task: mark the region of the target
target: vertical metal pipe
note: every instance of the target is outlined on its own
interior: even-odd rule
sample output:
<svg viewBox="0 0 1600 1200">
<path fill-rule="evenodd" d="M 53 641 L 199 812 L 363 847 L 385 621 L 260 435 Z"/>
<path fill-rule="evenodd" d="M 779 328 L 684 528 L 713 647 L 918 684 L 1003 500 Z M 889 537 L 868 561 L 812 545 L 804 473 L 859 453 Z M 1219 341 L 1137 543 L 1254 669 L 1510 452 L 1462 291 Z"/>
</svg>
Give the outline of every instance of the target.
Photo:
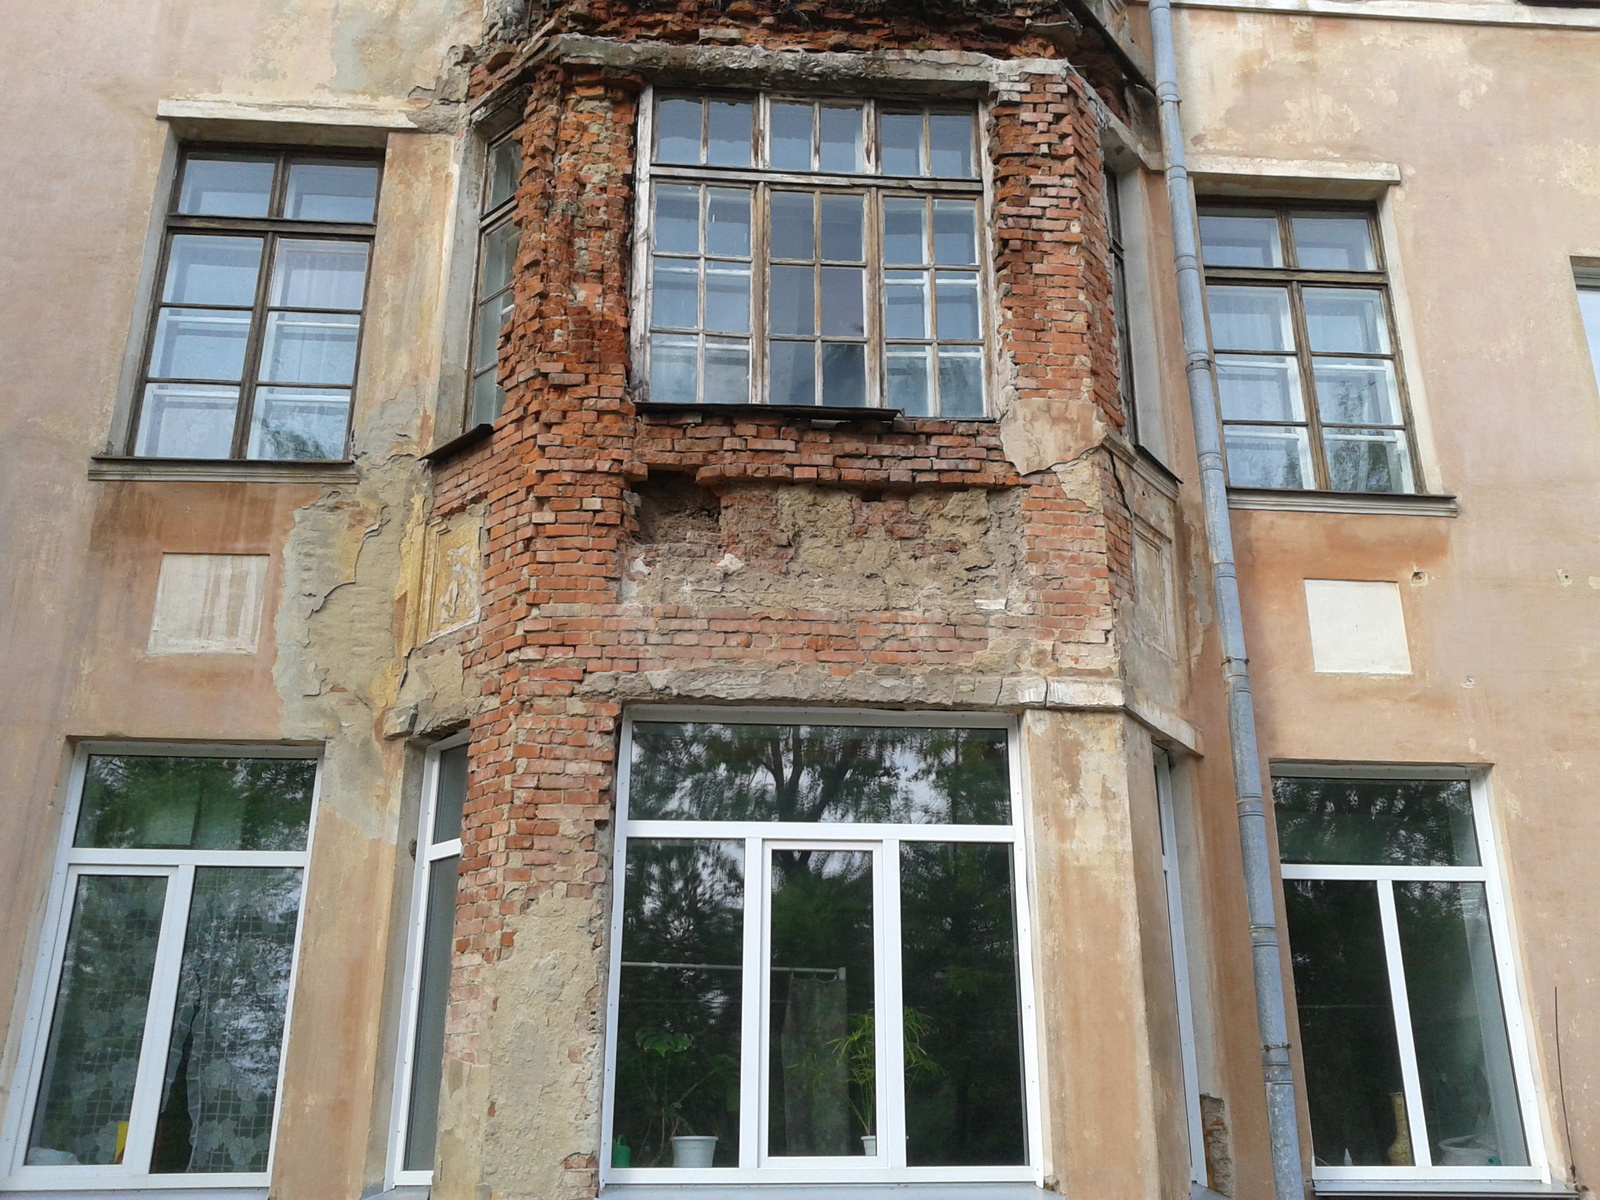
<svg viewBox="0 0 1600 1200">
<path fill-rule="evenodd" d="M 1224 470 L 1223 451 L 1196 234 L 1195 203 L 1186 164 L 1170 0 L 1149 0 L 1157 86 L 1189 396 L 1198 458 L 1205 527 L 1222 650 L 1243 871 L 1251 938 L 1254 986 L 1276 1200 L 1304 1200 L 1304 1185 L 1262 783 Z"/>
</svg>

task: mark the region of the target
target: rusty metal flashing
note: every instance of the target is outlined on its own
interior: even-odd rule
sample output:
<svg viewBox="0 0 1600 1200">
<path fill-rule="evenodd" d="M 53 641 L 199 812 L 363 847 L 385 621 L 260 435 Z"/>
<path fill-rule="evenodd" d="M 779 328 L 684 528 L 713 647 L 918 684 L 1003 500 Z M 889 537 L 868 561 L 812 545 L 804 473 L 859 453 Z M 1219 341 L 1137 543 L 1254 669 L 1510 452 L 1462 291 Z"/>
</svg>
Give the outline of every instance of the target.
<svg viewBox="0 0 1600 1200">
<path fill-rule="evenodd" d="M 459 452 L 466 450 L 488 439 L 495 430 L 494 422 L 483 422 L 469 428 L 464 432 L 438 445 L 421 456 L 422 460 L 436 466 L 452 457 Z"/>
<path fill-rule="evenodd" d="M 89 480 L 307 483 L 327 484 L 357 481 L 359 475 L 351 461 L 305 461 L 226 459 L 189 459 L 115 455 L 97 455 L 92 457 L 88 473 Z"/>
<path fill-rule="evenodd" d="M 1339 514 L 1367 514 L 1442 517 L 1459 516 L 1459 505 L 1455 495 L 1411 493 L 1361 493 L 1276 489 L 1230 488 L 1228 492 L 1228 507 L 1232 509 Z"/>
</svg>

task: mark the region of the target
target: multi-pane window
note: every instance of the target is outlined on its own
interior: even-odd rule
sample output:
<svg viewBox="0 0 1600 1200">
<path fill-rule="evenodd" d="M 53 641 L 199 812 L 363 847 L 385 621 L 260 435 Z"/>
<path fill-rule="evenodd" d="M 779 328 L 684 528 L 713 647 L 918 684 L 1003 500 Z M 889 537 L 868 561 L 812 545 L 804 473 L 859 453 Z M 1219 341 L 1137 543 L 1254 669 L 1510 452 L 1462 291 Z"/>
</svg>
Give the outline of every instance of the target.
<svg viewBox="0 0 1600 1200">
<path fill-rule="evenodd" d="M 1330 1180 L 1539 1178 L 1528 1071 L 1489 830 L 1479 787 L 1465 778 L 1331 777 L 1323 773 L 1275 777 L 1273 787 L 1316 1175 Z"/>
<path fill-rule="evenodd" d="M 345 457 L 380 173 L 377 160 L 320 153 L 192 149 L 184 153 L 169 210 L 134 429 L 134 455 L 207 459 L 340 460 Z"/>
<path fill-rule="evenodd" d="M 605 1167 L 613 1183 L 1031 1178 L 1026 899 L 1018 881 L 1019 840 L 1009 731 L 958 719 L 948 725 L 746 724 L 688 715 L 634 720 L 625 739 L 626 780 L 620 802 Z"/>
<path fill-rule="evenodd" d="M 504 391 L 498 380 L 499 343 L 502 332 L 513 311 L 512 281 L 520 231 L 513 220 L 514 198 L 521 170 L 520 146 L 513 132 L 490 143 L 487 152 L 480 211 L 478 273 L 471 345 L 471 374 L 468 427 L 494 421 L 504 404 Z"/>
<path fill-rule="evenodd" d="M 27 1186 L 103 1188 L 149 1183 L 266 1186 L 317 763 L 304 758 L 235 756 L 229 758 L 123 752 L 88 753 L 82 764 L 46 931 L 47 965 L 35 998 L 34 1043 L 25 1053 L 25 1085 L 11 1183 Z"/>
<path fill-rule="evenodd" d="M 1108 236 L 1112 273 L 1113 316 L 1118 360 L 1118 391 L 1127 425 L 1126 432 L 1131 441 L 1139 442 L 1137 403 L 1136 399 L 1131 326 L 1128 307 L 1126 254 L 1121 207 L 1120 178 L 1108 171 L 1104 178 L 1107 209 Z"/>
<path fill-rule="evenodd" d="M 457 887 L 460 866 L 462 814 L 466 795 L 468 746 L 458 743 L 430 754 L 419 834 L 416 841 L 416 876 L 413 904 L 413 924 L 408 961 L 407 1018 L 398 1080 L 396 1133 L 392 1149 L 391 1181 L 398 1184 L 429 1184 L 434 1161 Z"/>
<path fill-rule="evenodd" d="M 1414 455 L 1397 355 L 1391 300 L 1372 212 L 1365 209 L 1266 207 L 1217 204 L 1201 206 L 1200 230 L 1229 481 L 1233 487 L 1406 494 L 1417 489 Z"/>
<path fill-rule="evenodd" d="M 985 329 L 982 212 L 975 109 L 868 101 L 662 95 L 655 102 L 648 183 L 649 332 L 642 345 L 651 402 L 893 408 L 914 416 L 973 417 L 985 413 Z"/>
</svg>

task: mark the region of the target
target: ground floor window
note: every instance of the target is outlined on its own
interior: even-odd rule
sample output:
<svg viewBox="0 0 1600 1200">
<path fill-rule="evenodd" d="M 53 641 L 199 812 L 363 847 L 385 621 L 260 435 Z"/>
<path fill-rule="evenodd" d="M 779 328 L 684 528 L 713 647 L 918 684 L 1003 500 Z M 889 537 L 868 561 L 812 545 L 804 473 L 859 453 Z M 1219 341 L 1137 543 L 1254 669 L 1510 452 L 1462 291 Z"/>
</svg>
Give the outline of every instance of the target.
<svg viewBox="0 0 1600 1200">
<path fill-rule="evenodd" d="M 45 935 L 46 957 L 30 1023 L 34 1035 L 23 1061 L 25 1095 L 11 1178 L 18 1184 L 103 1186 L 172 1181 L 266 1182 L 317 766 L 314 760 L 233 749 L 217 752 L 93 751 L 80 755 Z"/>
<path fill-rule="evenodd" d="M 1388 777 L 1339 773 L 1324 767 L 1300 774 L 1275 773 L 1274 788 L 1287 917 L 1317 1177 L 1332 1180 L 1419 1178 L 1541 1178 L 1528 1064 L 1481 781 L 1460 776 Z"/>
<path fill-rule="evenodd" d="M 889 725 L 889 719 L 700 713 L 639 715 L 626 728 L 619 804 L 618 889 L 614 923 L 605 1170 L 615 1183 L 863 1179 L 1029 1179 L 1034 1151 L 1026 895 L 1021 885 L 1013 735 L 1008 726 L 978 719 Z"/>
</svg>

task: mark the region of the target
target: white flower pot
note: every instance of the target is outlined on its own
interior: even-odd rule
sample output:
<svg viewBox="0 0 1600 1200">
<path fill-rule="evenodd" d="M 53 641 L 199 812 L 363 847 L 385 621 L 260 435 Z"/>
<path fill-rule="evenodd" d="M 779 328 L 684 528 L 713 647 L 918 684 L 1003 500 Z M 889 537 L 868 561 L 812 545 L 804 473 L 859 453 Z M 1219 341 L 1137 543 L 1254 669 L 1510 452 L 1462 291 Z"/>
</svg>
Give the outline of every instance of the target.
<svg viewBox="0 0 1600 1200">
<path fill-rule="evenodd" d="M 868 1157 L 876 1157 L 878 1153 L 877 1140 L 877 1135 L 862 1135 L 860 1139 L 863 1147 L 864 1155 Z"/>
<path fill-rule="evenodd" d="M 671 1139 L 673 1155 L 673 1166 L 680 1168 L 707 1168 L 712 1166 L 715 1149 L 718 1138 L 714 1136 L 676 1136 Z"/>
</svg>

